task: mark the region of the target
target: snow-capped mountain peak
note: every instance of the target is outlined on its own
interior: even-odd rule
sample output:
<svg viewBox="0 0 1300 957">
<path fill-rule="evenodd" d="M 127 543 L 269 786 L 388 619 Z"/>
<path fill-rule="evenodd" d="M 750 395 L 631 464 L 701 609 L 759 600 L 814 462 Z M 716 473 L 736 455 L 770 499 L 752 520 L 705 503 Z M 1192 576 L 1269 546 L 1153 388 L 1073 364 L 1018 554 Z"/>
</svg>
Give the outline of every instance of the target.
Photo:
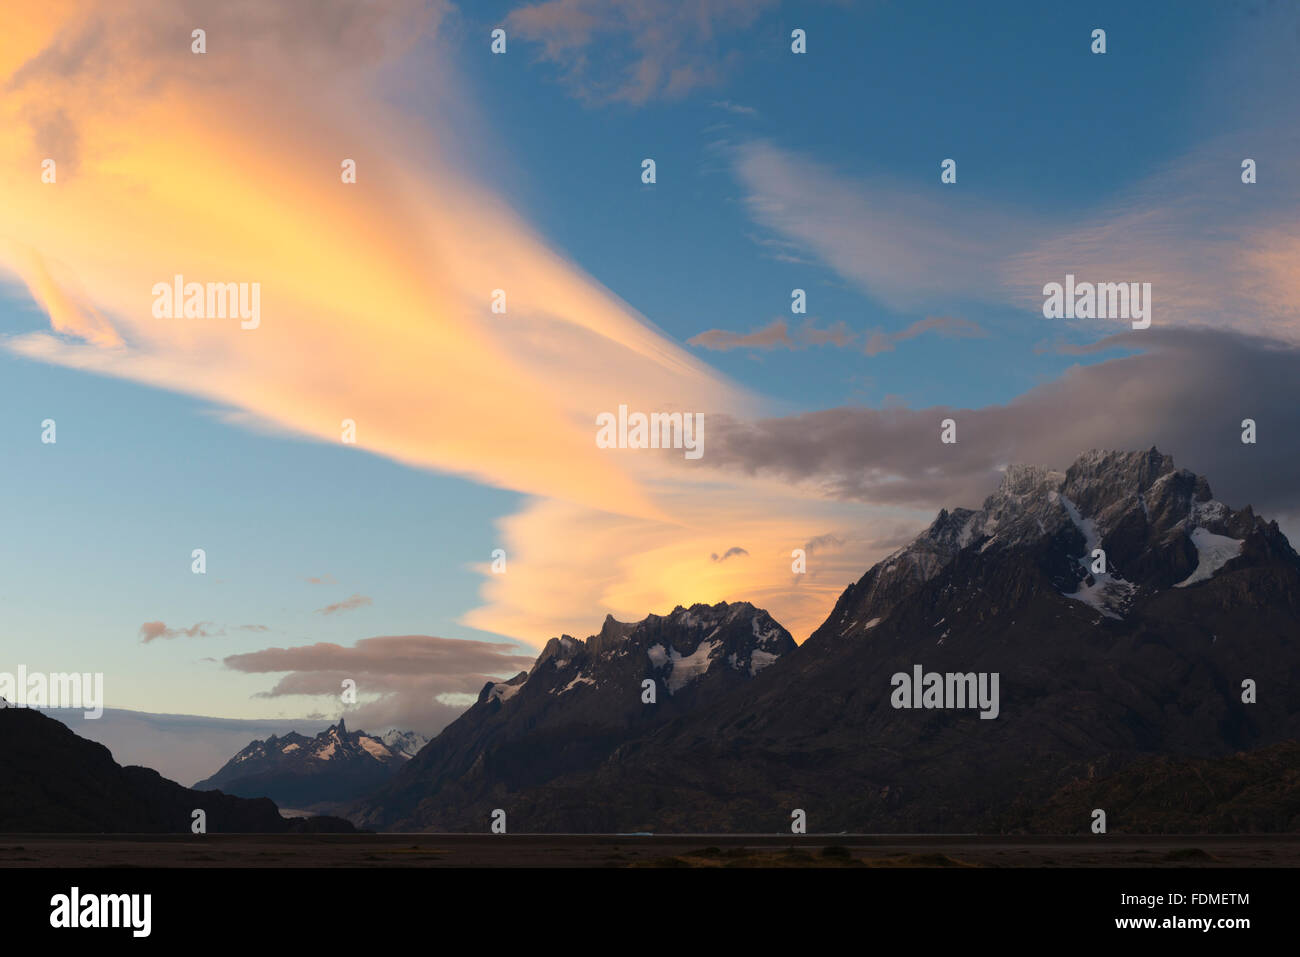
<svg viewBox="0 0 1300 957">
<path fill-rule="evenodd" d="M 379 739 L 380 743 L 392 753 L 399 756 L 414 757 L 428 742 L 430 738 L 412 731 L 404 731 L 397 729 L 390 729 L 382 734 Z"/>
<path fill-rule="evenodd" d="M 607 688 L 622 696 L 631 688 L 639 691 L 641 680 L 653 678 L 670 698 L 724 670 L 750 678 L 796 647 L 792 637 L 765 612 L 746 602 L 677 606 L 666 615 L 650 614 L 642 622 L 627 623 L 607 615 L 599 632 L 582 641 L 567 635 L 549 639 L 529 672 L 522 672 L 507 681 L 488 682 L 480 694 L 479 703 L 493 701 L 503 704 L 540 694 L 560 697 Z"/>
<path fill-rule="evenodd" d="M 296 778 L 316 778 L 322 775 L 341 781 L 379 782 L 415 755 L 428 739 L 414 732 L 391 730 L 381 735 L 372 735 L 362 731 L 349 731 L 343 718 L 311 738 L 295 732 L 253 741 L 234 756 L 215 774 L 195 786 L 200 789 L 218 788 L 247 796 L 258 796 L 258 792 Z"/>
<path fill-rule="evenodd" d="M 1248 541 L 1256 541 L 1261 553 L 1294 553 L 1276 526 L 1256 516 L 1249 506 L 1237 511 L 1215 499 L 1206 479 L 1176 466 L 1172 458 L 1153 448 L 1143 452 L 1088 451 L 1063 472 L 1037 466 L 1009 465 L 997 490 L 977 509 L 943 510 L 917 538 L 876 565 L 842 597 L 833 619 L 841 635 L 870 632 L 865 622 L 876 624 L 915 590 L 961 561 L 996 561 L 998 552 L 1017 553 L 1013 561 L 1031 562 L 1044 570 L 1062 596 L 1090 605 L 1106 618 L 1123 618 L 1138 596 L 1174 587 L 1190 587 L 1215 577 L 1248 552 Z"/>
</svg>

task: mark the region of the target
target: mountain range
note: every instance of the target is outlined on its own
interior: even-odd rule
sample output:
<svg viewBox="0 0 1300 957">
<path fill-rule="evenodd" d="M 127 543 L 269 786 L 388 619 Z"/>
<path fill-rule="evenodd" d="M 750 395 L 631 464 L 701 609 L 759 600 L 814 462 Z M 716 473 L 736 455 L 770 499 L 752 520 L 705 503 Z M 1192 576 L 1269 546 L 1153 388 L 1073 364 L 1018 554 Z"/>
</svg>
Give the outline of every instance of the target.
<svg viewBox="0 0 1300 957">
<path fill-rule="evenodd" d="M 1272 831 L 1300 829 L 1300 558 L 1274 522 L 1216 500 L 1207 481 L 1154 449 L 1143 452 L 1088 452 L 1063 471 L 1013 465 L 981 507 L 942 510 L 928 528 L 846 588 L 823 624 L 801 645 L 765 611 L 743 601 L 682 607 L 629 624 L 610 617 L 588 638 L 550 638 L 529 670 L 484 685 L 475 703 L 432 740 L 348 731 L 342 720 L 315 737 L 293 734 L 253 742 L 197 787 L 223 790 L 188 790 L 142 767 L 118 767 L 107 750 L 33 710 L 0 709 L 0 831 L 186 831 L 193 807 L 207 809 L 210 831 L 350 828 L 332 817 L 286 822 L 266 793 L 293 807 L 335 801 L 352 824 L 377 830 L 483 832 L 502 810 L 510 832 L 784 832 L 803 810 L 809 832 L 1087 833 L 1099 808 L 1110 830 L 1131 832 Z"/>
<path fill-rule="evenodd" d="M 683 719 L 701 704 L 750 683 L 797 647 L 791 635 L 765 612 L 747 603 L 678 607 L 666 616 L 651 615 L 639 623 L 623 623 L 607 615 L 600 631 L 581 642 L 567 635 L 549 640 L 531 669 L 503 682 L 487 682 L 474 705 L 433 740 L 381 790 L 351 812 L 369 828 L 391 830 L 440 827 L 479 830 L 490 812 L 514 794 L 549 788 L 555 781 L 591 774 L 608 765 L 618 763 L 625 749 L 673 719 Z M 603 816 L 564 818 L 568 830 L 599 830 Z M 576 813 L 589 815 L 594 810 L 584 805 Z"/>
<path fill-rule="evenodd" d="M 236 754 L 213 775 L 195 784 L 195 790 L 219 790 L 242 797 L 268 797 L 283 807 L 298 809 L 323 809 L 335 803 L 355 799 L 377 788 L 426 744 L 428 739 L 411 731 L 392 730 L 377 736 L 360 731 L 349 732 L 343 719 L 312 738 L 293 732 L 252 742 Z"/>
<path fill-rule="evenodd" d="M 793 810 L 805 810 L 810 831 L 953 832 L 1038 830 L 1087 831 L 1094 802 L 1123 791 L 1122 775 L 1188 776 L 1196 760 L 1216 762 L 1300 738 L 1300 560 L 1275 523 L 1215 500 L 1208 482 L 1154 449 L 1144 452 L 1088 452 L 1063 471 L 1013 465 L 981 508 L 944 510 L 917 539 L 875 565 L 844 591 L 827 620 L 799 647 L 766 613 L 744 602 L 691 607 L 629 625 L 607 617 L 600 632 L 580 642 L 566 635 L 549 641 L 530 671 L 485 686 L 474 704 L 379 789 L 344 812 L 361 826 L 390 830 L 486 830 L 493 810 L 505 810 L 511 831 L 766 832 L 788 830 Z M 999 715 L 988 721 L 969 708 L 896 708 L 896 676 L 918 673 L 999 676 Z M 1152 781 L 1111 817 L 1110 827 L 1160 829 L 1191 818 L 1172 813 Z M 1230 818 L 1238 831 L 1279 826 L 1275 801 L 1242 805 L 1260 811 Z M 653 705 L 642 700 L 647 680 L 657 689 Z"/>
</svg>

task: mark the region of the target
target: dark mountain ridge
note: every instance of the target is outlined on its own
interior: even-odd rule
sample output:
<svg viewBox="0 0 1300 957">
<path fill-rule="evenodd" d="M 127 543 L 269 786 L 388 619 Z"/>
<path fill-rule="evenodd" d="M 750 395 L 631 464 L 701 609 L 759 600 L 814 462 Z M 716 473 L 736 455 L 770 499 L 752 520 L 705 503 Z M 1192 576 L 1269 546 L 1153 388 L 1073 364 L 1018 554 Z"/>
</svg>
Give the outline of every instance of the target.
<svg viewBox="0 0 1300 957">
<path fill-rule="evenodd" d="M 0 833 L 190 833 L 195 809 L 205 811 L 207 833 L 347 833 L 356 830 L 345 820 L 328 817 L 284 819 L 273 802 L 265 798 L 252 800 L 212 791 L 189 790 L 145 767 L 117 765 L 107 747 L 80 737 L 58 721 L 38 711 L 19 707 L 0 707 Z"/>
</svg>

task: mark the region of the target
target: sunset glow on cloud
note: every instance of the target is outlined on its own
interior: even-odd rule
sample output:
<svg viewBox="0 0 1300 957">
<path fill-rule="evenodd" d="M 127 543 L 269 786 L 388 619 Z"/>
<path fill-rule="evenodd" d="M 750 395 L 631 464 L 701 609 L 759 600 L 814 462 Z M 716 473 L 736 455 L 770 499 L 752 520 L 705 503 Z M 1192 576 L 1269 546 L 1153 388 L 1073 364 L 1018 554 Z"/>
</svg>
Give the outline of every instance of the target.
<svg viewBox="0 0 1300 957">
<path fill-rule="evenodd" d="M 514 560 L 511 574 L 486 586 L 490 605 L 467 616 L 476 626 L 538 644 L 557 629 L 583 626 L 600 607 L 639 617 L 681 594 L 702 601 L 761 595 L 789 576 L 790 548 L 824 530 L 812 508 L 801 517 L 796 495 L 733 504 L 736 482 L 686 488 L 689 477 L 643 455 L 602 453 L 593 442 L 595 414 L 618 407 L 738 413 L 755 403 L 554 250 L 462 168 L 434 118 L 427 129 L 410 129 L 412 114 L 359 101 L 356 86 L 375 72 L 374 47 L 363 44 L 351 69 L 311 71 L 335 36 L 307 34 L 290 53 L 216 83 L 196 73 L 185 45 L 150 35 L 111 45 L 86 24 L 103 17 L 125 26 L 144 18 L 143 9 L 69 4 L 44 30 L 9 38 L 3 53 L 11 77 L 0 105 L 14 135 L 3 141 L 6 265 L 50 316 L 51 332 L 11 336 L 6 347 L 24 357 L 192 394 L 279 430 L 335 443 L 344 419 L 356 421 L 356 446 L 412 466 L 442 470 L 542 498 L 508 525 Z M 260 321 L 246 329 L 234 318 L 155 318 L 152 287 L 180 275 L 187 282 L 260 283 Z M 717 538 L 744 540 L 765 559 L 698 574 Z M 796 629 L 811 629 L 834 589 L 775 600 L 774 613 L 798 606 Z M 297 30 L 294 6 L 265 18 L 249 45 Z M 581 543 L 546 519 L 555 516 L 600 533 Z M 87 46 L 96 51 L 68 69 L 59 64 L 59 51 Z M 340 183 L 341 159 L 358 159 L 358 184 Z M 41 161 L 56 158 L 57 185 L 41 182 Z M 557 572 L 582 585 L 574 596 L 556 592 Z M 120 91 L 106 111 L 95 94 L 107 82 Z M 57 103 L 57 143 L 40 112 Z M 206 17 L 213 50 L 230 40 Z M 496 289 L 506 292 L 506 314 L 489 311 Z M 410 46 L 392 43 L 396 65 Z M 691 526 L 708 518 L 708 539 Z"/>
</svg>

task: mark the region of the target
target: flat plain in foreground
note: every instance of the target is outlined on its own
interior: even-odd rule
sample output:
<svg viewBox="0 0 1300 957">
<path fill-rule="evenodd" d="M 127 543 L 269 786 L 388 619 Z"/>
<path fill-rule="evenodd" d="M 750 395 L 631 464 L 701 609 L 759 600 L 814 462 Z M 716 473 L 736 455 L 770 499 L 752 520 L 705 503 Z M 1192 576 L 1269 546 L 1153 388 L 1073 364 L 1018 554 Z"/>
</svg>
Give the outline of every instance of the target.
<svg viewBox="0 0 1300 957">
<path fill-rule="evenodd" d="M 346 835 L 0 835 L 0 868 L 126 867 L 184 868 L 189 867 L 263 868 L 558 867 L 996 867 L 1066 868 L 1127 867 L 1300 867 L 1300 835 L 1016 836 L 888 835 L 516 835 L 407 833 Z"/>
</svg>

